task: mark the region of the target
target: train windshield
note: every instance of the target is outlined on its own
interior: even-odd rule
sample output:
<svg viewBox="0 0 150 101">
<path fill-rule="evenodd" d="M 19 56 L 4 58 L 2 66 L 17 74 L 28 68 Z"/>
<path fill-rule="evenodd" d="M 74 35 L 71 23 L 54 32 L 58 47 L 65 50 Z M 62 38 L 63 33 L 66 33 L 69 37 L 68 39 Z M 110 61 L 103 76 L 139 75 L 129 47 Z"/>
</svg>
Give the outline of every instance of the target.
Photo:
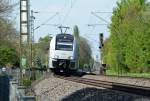
<svg viewBox="0 0 150 101">
<path fill-rule="evenodd" d="M 71 43 L 60 43 L 58 42 L 56 46 L 56 50 L 60 50 L 71 51 L 73 50 L 73 44 Z"/>
<path fill-rule="evenodd" d="M 68 51 L 72 51 L 73 49 L 73 36 L 68 34 L 59 34 L 56 38 L 56 50 L 61 50 Z"/>
</svg>

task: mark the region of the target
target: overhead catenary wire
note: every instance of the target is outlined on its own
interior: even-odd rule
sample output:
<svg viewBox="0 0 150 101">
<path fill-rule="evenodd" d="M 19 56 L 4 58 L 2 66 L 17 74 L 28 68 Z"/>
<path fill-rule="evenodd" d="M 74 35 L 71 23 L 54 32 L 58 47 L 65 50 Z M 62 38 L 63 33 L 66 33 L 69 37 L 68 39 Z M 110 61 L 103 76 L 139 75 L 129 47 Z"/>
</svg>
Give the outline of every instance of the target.
<svg viewBox="0 0 150 101">
<path fill-rule="evenodd" d="M 92 35 L 94 31 L 96 26 L 107 26 L 109 24 L 88 24 L 88 27 L 92 27 L 91 31 L 90 32 L 91 34 L 89 35 Z M 90 39 L 95 42 L 98 42 L 99 44 L 99 41 L 90 37 L 85 34 L 83 35 L 86 36 Z"/>
<path fill-rule="evenodd" d="M 46 24 L 60 13 L 56 12 L 56 14 L 52 16 L 42 23 L 33 30 L 35 30 Z"/>
<path fill-rule="evenodd" d="M 64 13 L 64 10 L 67 6 L 67 4 L 66 0 L 65 1 L 64 5 L 60 12 L 62 13 L 63 11 Z M 62 25 L 62 20 L 61 22 L 62 18 L 60 13 L 59 19 L 60 24 Z"/>
<path fill-rule="evenodd" d="M 91 12 L 91 14 L 100 19 L 103 23 L 99 24 L 88 24 L 88 27 L 92 27 L 93 29 L 92 28 L 91 33 L 95 32 L 94 31 L 94 28 L 97 26 L 108 26 L 110 23 L 108 21 L 101 17 L 96 14 L 97 13 L 112 13 L 110 12 Z M 99 43 L 99 41 L 88 36 L 89 39 L 93 41 L 90 42 L 95 41 L 93 42 Z M 97 46 L 97 48 L 93 46 L 90 47 L 95 48 L 98 52 L 99 50 Z"/>
<path fill-rule="evenodd" d="M 74 0 L 74 2 L 71 0 L 71 4 L 70 8 L 64 17 L 63 21 L 61 22 L 64 23 L 65 22 L 72 10 L 77 1 L 78 0 Z"/>
<path fill-rule="evenodd" d="M 95 12 L 91 12 L 91 14 L 98 18 L 104 22 L 109 25 L 110 23 L 108 21 L 101 17 L 96 14 Z"/>
<path fill-rule="evenodd" d="M 96 14 L 97 13 L 112 13 L 110 12 L 102 12 L 98 11 L 100 12 L 91 12 L 91 14 L 98 18 L 105 23 L 97 24 L 88 24 L 88 27 L 92 27 L 94 29 L 90 31 L 92 32 L 90 33 L 93 33 L 95 27 L 98 26 L 108 26 L 110 23 L 108 21 L 101 17 Z M 96 39 L 95 42 L 97 42 Z"/>
<path fill-rule="evenodd" d="M 108 13 L 106 14 L 111 13 L 113 12 L 103 11 L 97 11 L 93 13 Z"/>
<path fill-rule="evenodd" d="M 94 44 L 93 42 L 99 43 L 99 41 L 94 38 L 93 38 L 90 36 L 89 35 L 89 34 L 85 33 L 86 34 L 81 35 L 87 38 L 89 40 L 87 41 L 90 46 L 92 50 L 92 55 L 93 53 L 93 49 L 96 51 L 100 51 L 98 50 L 99 48 L 95 46 L 97 45 L 91 45 Z M 93 35 L 94 29 L 95 31 L 95 26 L 91 26 L 91 24 L 86 24 L 86 26 L 89 25 L 87 26 L 91 28 L 89 33 L 91 34 L 90 35 Z M 88 23 L 89 22 L 91 22 L 91 17 L 90 15 Z"/>
<path fill-rule="evenodd" d="M 67 6 L 67 4 L 69 3 L 65 2 L 69 0 L 63 0 L 65 1 L 63 5 L 59 11 L 57 12 L 59 12 L 58 17 L 59 24 L 62 25 L 62 19 L 63 21 L 61 13 L 65 11 L 64 10 Z M 44 10 L 48 8 L 49 6 L 50 8 L 49 3 L 45 8 L 44 6 Z M 48 11 L 44 11 L 46 14 L 47 12 Z M 43 12 L 43 11 L 42 11 L 42 12 Z"/>
</svg>

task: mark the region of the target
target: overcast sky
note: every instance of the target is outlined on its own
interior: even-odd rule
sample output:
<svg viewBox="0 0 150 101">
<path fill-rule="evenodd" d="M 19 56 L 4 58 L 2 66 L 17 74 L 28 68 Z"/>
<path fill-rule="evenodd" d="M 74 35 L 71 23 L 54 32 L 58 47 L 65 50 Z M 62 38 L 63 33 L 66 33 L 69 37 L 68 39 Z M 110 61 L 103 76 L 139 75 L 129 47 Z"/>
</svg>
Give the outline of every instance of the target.
<svg viewBox="0 0 150 101">
<path fill-rule="evenodd" d="M 88 24 L 107 24 L 93 15 L 92 16 L 91 12 L 112 12 L 113 9 L 116 5 L 116 1 L 118 0 L 30 0 L 31 9 L 37 12 L 37 11 L 40 13 L 34 14 L 35 18 L 35 28 L 43 23 L 46 24 L 62 24 L 62 25 L 70 27 L 71 29 L 66 32 L 73 34 L 73 30 L 72 30 L 74 25 L 79 25 L 80 35 L 88 39 L 93 51 L 94 56 L 99 54 L 98 48 L 99 36 L 98 36 L 100 32 L 104 33 L 104 38 L 109 37 L 109 30 L 107 27 L 107 25 L 91 27 L 88 27 Z M 41 37 L 43 37 L 49 34 L 55 35 L 56 34 L 60 33 L 59 29 L 57 27 L 45 25 L 43 27 L 42 25 L 39 29 L 35 30 L 35 37 L 36 41 Z M 101 17 L 110 23 L 110 18 L 112 14 L 110 13 L 98 13 L 97 15 Z M 57 11 L 59 13 L 52 19 L 48 21 L 47 20 L 56 14 Z M 20 0 L 13 0 L 14 2 L 18 2 Z M 46 23 L 43 22 L 47 21 L 46 22 Z M 18 11 L 19 13 L 19 8 Z"/>
</svg>

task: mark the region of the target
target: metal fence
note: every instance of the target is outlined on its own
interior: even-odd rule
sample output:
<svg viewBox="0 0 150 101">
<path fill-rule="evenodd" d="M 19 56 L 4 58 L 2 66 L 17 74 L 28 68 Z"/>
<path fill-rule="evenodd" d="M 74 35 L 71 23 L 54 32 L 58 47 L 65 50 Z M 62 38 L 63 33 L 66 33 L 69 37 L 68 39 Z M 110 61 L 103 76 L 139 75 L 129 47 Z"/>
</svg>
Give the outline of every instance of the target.
<svg viewBox="0 0 150 101">
<path fill-rule="evenodd" d="M 26 88 L 21 86 L 20 86 L 19 82 L 20 78 L 20 69 L 8 69 L 4 72 L 0 72 L 0 101 L 36 101 L 36 96 L 32 95 L 34 96 L 26 96 L 25 92 L 26 90 Z M 47 76 L 49 73 L 45 70 L 33 70 L 35 71 L 30 70 L 26 70 L 26 75 L 28 75 L 30 77 L 33 72 L 35 73 L 35 77 L 37 80 L 41 80 L 43 78 L 47 77 Z"/>
</svg>

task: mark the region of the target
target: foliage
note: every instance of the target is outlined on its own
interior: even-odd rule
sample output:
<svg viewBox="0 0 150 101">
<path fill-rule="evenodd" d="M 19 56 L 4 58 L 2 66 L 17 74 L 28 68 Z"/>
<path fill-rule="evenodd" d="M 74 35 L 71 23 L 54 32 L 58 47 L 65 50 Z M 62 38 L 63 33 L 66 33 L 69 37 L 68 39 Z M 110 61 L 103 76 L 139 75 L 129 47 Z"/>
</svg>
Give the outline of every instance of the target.
<svg viewBox="0 0 150 101">
<path fill-rule="evenodd" d="M 77 43 L 76 48 L 77 48 L 76 53 L 77 53 L 76 58 L 77 59 L 76 63 L 76 67 L 79 67 L 79 60 L 80 54 L 79 50 L 80 46 L 79 48 L 80 41 L 79 43 L 80 39 L 79 33 L 80 35 L 79 29 L 77 25 L 75 25 L 74 28 L 74 32 L 73 33 L 74 37 L 77 42 L 76 45 Z"/>
<path fill-rule="evenodd" d="M 119 76 L 126 76 L 137 77 L 141 77 L 150 78 L 150 73 L 126 73 L 122 74 L 119 74 Z M 118 73 L 111 70 L 107 70 L 106 73 L 107 75 L 111 75 L 118 76 Z"/>
<path fill-rule="evenodd" d="M 10 4 L 10 0 L 0 0 L 0 14 L 4 14 L 9 12 L 11 10 L 12 6 Z"/>
<path fill-rule="evenodd" d="M 80 47 L 79 50 L 79 55 L 80 53 L 79 60 L 79 65 L 80 67 L 84 67 L 85 64 L 91 65 L 90 64 L 92 57 L 91 55 L 92 53 L 90 45 L 89 45 L 87 40 L 85 38 L 81 37 L 80 38 L 79 44 L 80 42 L 79 47 Z"/>
<path fill-rule="evenodd" d="M 73 33 L 76 39 L 79 39 L 79 32 L 80 34 L 78 26 L 76 24 L 74 27 L 74 33 Z"/>
<path fill-rule="evenodd" d="M 51 38 L 48 34 L 47 36 L 44 37 L 39 39 L 38 43 L 35 43 L 34 47 L 35 49 L 34 48 L 35 52 L 35 63 L 37 67 L 44 68 L 46 65 L 47 67 L 48 61 L 48 54 L 49 46 Z"/>
<path fill-rule="evenodd" d="M 112 49 L 110 41 L 110 38 L 109 38 L 105 40 L 104 43 L 104 47 L 102 48 L 103 54 L 103 59 L 105 63 L 106 65 L 107 63 L 107 68 L 110 69 L 115 69 L 113 68 L 109 68 L 113 65 L 114 61 L 112 57 Z"/>
<path fill-rule="evenodd" d="M 111 34 L 109 39 L 106 42 L 105 40 L 104 53 L 104 59 L 106 63 L 110 66 L 112 70 L 117 71 L 121 70 L 121 69 L 126 72 L 149 72 L 150 70 L 150 39 L 149 41 L 150 35 L 150 28 L 149 30 L 150 24 L 150 12 L 149 14 L 150 8 L 150 3 L 146 2 L 146 0 L 122 0 L 119 2 L 117 2 L 117 7 L 114 9 L 112 18 L 112 22 L 110 26 L 110 30 Z"/>
<path fill-rule="evenodd" d="M 18 58 L 17 53 L 15 49 L 7 47 L 8 46 L 2 45 L 4 46 L 0 46 L 0 64 L 4 66 L 12 66 L 20 64 L 18 63 L 19 59 L 19 56 Z"/>
<path fill-rule="evenodd" d="M 9 67 L 12 66 L 19 66 L 19 45 L 17 39 L 19 35 L 19 34 L 14 27 L 13 23 L 11 22 L 13 21 L 8 20 L 6 16 L 6 15 L 10 15 L 11 13 L 12 7 L 14 6 L 10 5 L 10 0 L 0 0 L 0 65 L 9 66 Z"/>
<path fill-rule="evenodd" d="M 75 25 L 74 28 L 74 34 L 73 32 L 76 42 L 77 40 L 77 57 L 78 61 L 76 61 L 80 63 L 79 64 L 78 63 L 79 67 L 84 67 L 85 63 L 87 65 L 88 64 L 89 66 L 92 58 L 91 54 L 92 54 L 90 45 L 89 45 L 87 40 L 79 35 L 80 31 L 79 33 L 79 29 L 77 25 Z"/>
<path fill-rule="evenodd" d="M 23 85 L 23 86 L 28 87 L 31 85 L 32 81 L 31 82 L 30 78 L 26 77 L 24 77 L 22 81 Z"/>
<path fill-rule="evenodd" d="M 40 43 L 48 43 L 48 45 L 51 39 L 49 35 L 46 36 L 42 38 L 43 37 L 40 37 L 39 42 Z"/>
</svg>

